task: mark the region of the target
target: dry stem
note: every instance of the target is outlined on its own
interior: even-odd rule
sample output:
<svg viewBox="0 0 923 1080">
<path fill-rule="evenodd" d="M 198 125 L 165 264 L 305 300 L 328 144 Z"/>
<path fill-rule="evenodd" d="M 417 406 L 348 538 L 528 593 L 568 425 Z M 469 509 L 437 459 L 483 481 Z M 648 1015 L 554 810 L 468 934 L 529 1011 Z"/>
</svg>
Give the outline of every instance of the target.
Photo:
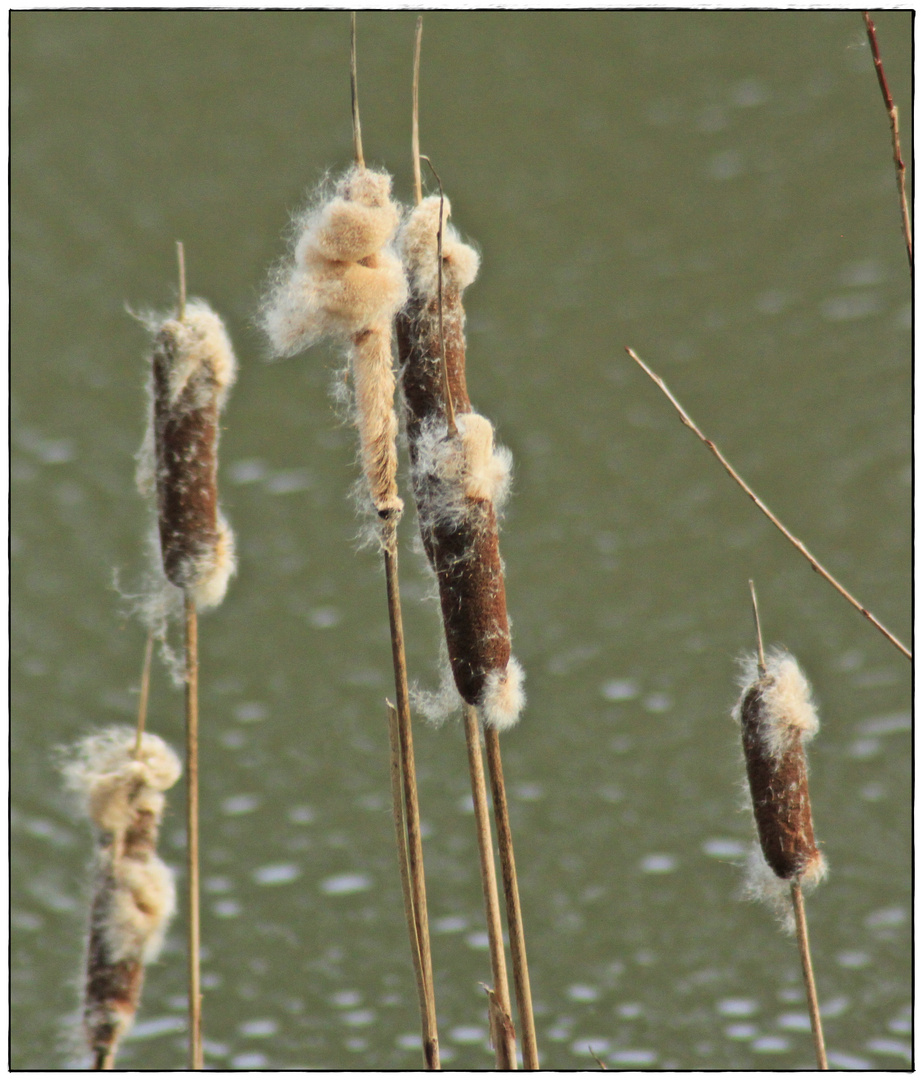
<svg viewBox="0 0 923 1080">
<path fill-rule="evenodd" d="M 484 725 L 484 735 L 494 808 L 501 867 L 507 911 L 507 919 L 514 976 L 524 1068 L 528 1070 L 539 1070 L 539 1063 L 523 925 L 516 873 L 515 862 L 498 735 L 495 729 Z"/>
<path fill-rule="evenodd" d="M 110 1071 L 114 1069 L 115 1051 L 114 1047 L 98 1050 L 94 1061 L 92 1071 Z"/>
<path fill-rule="evenodd" d="M 480 739 L 480 725 L 476 709 L 466 704 L 464 708 L 464 722 L 473 801 L 492 969 L 494 1001 L 489 1000 L 489 1009 L 496 1008 L 501 1014 L 494 1023 L 494 1012 L 489 1012 L 498 1069 L 517 1069 L 515 1034 L 511 1019 L 511 1009 L 492 841 Z"/>
<path fill-rule="evenodd" d="M 801 958 L 815 1050 L 819 1070 L 828 1070 L 824 1039 L 811 959 L 803 895 L 800 883 L 798 879 L 791 881 L 791 893 L 799 950 Z"/>
<path fill-rule="evenodd" d="M 412 100 L 412 159 L 414 183 L 415 205 L 419 205 L 422 200 L 422 181 L 420 163 L 419 130 L 419 79 L 423 18 L 420 14 L 417 19 L 415 37 L 413 69 Z"/>
<path fill-rule="evenodd" d="M 893 156 L 901 210 L 902 226 L 911 272 L 913 268 L 912 234 L 905 188 L 905 166 L 901 152 L 898 122 L 898 111 L 891 95 L 881 58 L 874 24 L 867 10 L 863 15 L 878 80 L 888 115 L 891 129 Z"/>
<path fill-rule="evenodd" d="M 760 510 L 808 561 L 814 570 L 818 573 L 858 611 L 867 619 L 908 659 L 912 659 L 912 653 L 867 609 L 863 606 L 823 567 L 802 542 L 791 533 L 744 481 L 724 457 L 713 442 L 705 436 L 685 411 L 660 377 L 645 364 L 632 349 L 626 347 L 626 352 L 648 375 L 660 388 L 676 409 L 684 425 L 691 429 L 711 451 L 731 477 Z"/>
<path fill-rule="evenodd" d="M 756 592 L 752 578 L 749 582 L 757 642 L 758 664 L 759 673 L 761 677 L 766 674 L 765 659 Z"/>
<path fill-rule="evenodd" d="M 178 306 L 178 318 L 181 322 L 185 319 L 186 299 L 186 280 L 184 250 L 184 246 L 182 241 L 176 241 L 178 265 L 178 279 L 179 283 Z"/>
<path fill-rule="evenodd" d="M 187 847 L 189 900 L 188 955 L 189 971 L 189 1053 L 191 1070 L 203 1070 L 200 958 L 199 866 L 198 803 L 198 666 L 197 611 L 190 592 L 185 592 L 186 657 L 186 739 L 187 761 Z"/>
<path fill-rule="evenodd" d="M 350 77 L 352 119 L 355 163 L 360 168 L 364 168 L 365 163 L 363 154 L 358 100 L 357 79 L 356 21 L 356 13 L 353 11 L 351 18 L 351 54 Z"/>
<path fill-rule="evenodd" d="M 409 868 L 411 882 L 416 934 L 411 940 L 411 949 L 419 949 L 426 1000 L 423 1012 L 423 1036 L 425 1065 L 429 1069 L 439 1069 L 439 1054 L 422 848 L 404 642 L 398 580 L 398 563 L 395 522 L 383 522 L 382 546 L 385 569 L 397 706 L 398 724 L 403 765 L 404 803 L 408 844 Z"/>
<path fill-rule="evenodd" d="M 140 759 L 142 742 L 145 729 L 149 695 L 150 677 L 154 638 L 153 631 L 149 631 L 145 647 L 139 696 L 139 702 L 136 741 L 134 755 L 136 759 Z"/>
</svg>

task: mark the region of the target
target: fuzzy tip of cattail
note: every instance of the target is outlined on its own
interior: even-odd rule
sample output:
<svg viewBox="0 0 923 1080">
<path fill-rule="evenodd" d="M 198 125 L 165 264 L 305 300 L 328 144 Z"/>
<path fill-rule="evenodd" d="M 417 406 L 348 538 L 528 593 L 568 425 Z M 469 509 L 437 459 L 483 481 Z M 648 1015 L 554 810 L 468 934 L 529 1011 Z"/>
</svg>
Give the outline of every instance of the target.
<svg viewBox="0 0 923 1080">
<path fill-rule="evenodd" d="M 435 297 L 438 291 L 438 251 L 437 236 L 440 220 L 440 196 L 429 196 L 416 206 L 405 221 L 400 234 L 399 243 L 413 290 L 422 296 Z M 442 242 L 444 290 L 465 290 L 476 278 L 480 263 L 480 257 L 475 249 L 462 241 L 448 219 L 451 212 L 450 202 L 446 197 L 443 201 L 443 233 Z"/>
<path fill-rule="evenodd" d="M 464 449 L 464 489 L 466 497 L 476 500 L 490 500 L 496 509 L 506 501 L 511 481 L 512 454 L 505 447 L 495 447 L 493 427 L 489 420 L 477 413 L 465 413 L 456 418 Z"/>
<path fill-rule="evenodd" d="M 508 730 L 516 723 L 526 702 L 523 669 L 517 660 L 511 657 L 505 669 L 492 671 L 487 674 L 479 705 L 483 722 L 498 731 Z"/>
<path fill-rule="evenodd" d="M 230 340 L 222 319 L 201 299 L 188 300 L 182 318 L 174 316 L 161 323 L 157 328 L 160 333 L 169 337 L 174 344 L 177 361 L 169 372 L 169 405 L 176 405 L 190 381 L 204 366 L 208 367 L 210 384 L 207 393 L 215 395 L 219 412 L 226 402 L 227 396 L 237 377 L 237 363 Z"/>
<path fill-rule="evenodd" d="M 762 903 L 772 912 L 784 932 L 790 935 L 795 933 L 795 923 L 791 901 L 791 882 L 776 875 L 765 859 L 759 845 L 754 843 L 748 854 L 743 885 L 740 895 L 742 899 Z M 805 868 L 798 881 L 805 893 L 811 892 L 826 878 L 828 871 L 827 861 L 821 852 L 817 851 Z"/>
<path fill-rule="evenodd" d="M 196 583 L 190 590 L 192 598 L 198 611 L 218 606 L 224 599 L 230 578 L 235 574 L 237 568 L 234 533 L 219 510 L 217 515 L 216 538 L 214 544 L 199 555 L 193 577 Z"/>
<path fill-rule="evenodd" d="M 140 755 L 135 756 L 136 732 L 128 727 L 114 727 L 85 737 L 70 751 L 61 755 L 61 769 L 67 787 L 81 798 L 84 812 L 99 829 L 105 832 L 120 832 L 128 828 L 139 809 L 152 813 L 159 818 L 163 807 L 163 793 L 175 784 L 181 774 L 181 764 L 175 753 L 160 736 L 149 733 L 143 734 Z"/>
<path fill-rule="evenodd" d="M 261 323 L 276 356 L 292 356 L 325 337 L 343 338 L 351 336 L 372 325 L 390 321 L 406 301 L 407 289 L 401 262 L 387 247 L 399 224 L 400 212 L 390 198 L 391 178 L 387 173 L 354 167 L 338 182 L 333 198 L 324 195 L 297 221 L 297 234 L 290 259 L 279 268 L 262 308 Z"/>
<path fill-rule="evenodd" d="M 759 682 L 762 707 L 760 734 L 767 751 L 775 759 L 781 758 L 798 737 L 804 746 L 813 739 L 820 727 L 809 683 L 794 657 L 784 649 L 779 648 L 768 651 L 765 658 L 765 675 L 760 678 L 757 654 L 745 656 L 741 663 L 741 678 L 742 694 L 735 708 L 735 718 L 740 722 L 743 703 L 752 687 Z"/>
</svg>

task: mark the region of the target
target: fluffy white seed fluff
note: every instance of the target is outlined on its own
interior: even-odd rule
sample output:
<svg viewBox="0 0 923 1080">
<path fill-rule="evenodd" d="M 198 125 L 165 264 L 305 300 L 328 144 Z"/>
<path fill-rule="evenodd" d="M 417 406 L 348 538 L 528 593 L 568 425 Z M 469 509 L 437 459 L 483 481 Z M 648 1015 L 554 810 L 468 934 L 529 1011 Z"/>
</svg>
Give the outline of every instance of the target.
<svg viewBox="0 0 923 1080">
<path fill-rule="evenodd" d="M 399 240 L 400 250 L 409 273 L 411 286 L 419 295 L 430 297 L 438 295 L 438 251 L 437 236 L 439 225 L 440 196 L 429 196 L 414 208 L 402 227 Z M 455 288 L 462 291 L 474 281 L 479 269 L 480 257 L 475 249 L 461 241 L 456 230 L 448 221 L 451 210 L 448 198 L 443 200 L 443 290 Z"/>
<path fill-rule="evenodd" d="M 755 681 L 762 682 L 761 696 L 764 706 L 764 716 L 761 733 L 764 745 L 772 757 L 780 759 L 791 745 L 793 737 L 800 736 L 802 744 L 807 744 L 818 731 L 819 723 L 809 683 L 794 657 L 781 647 L 767 652 L 765 659 L 766 674 L 760 680 L 757 654 L 746 656 L 742 662 L 741 683 L 743 692 L 735 708 L 735 717 L 739 722 L 744 698 Z"/>
<path fill-rule="evenodd" d="M 115 964 L 123 960 L 138 959 L 146 965 L 156 959 L 161 949 L 168 925 L 176 911 L 176 892 L 173 874 L 157 855 L 151 855 L 143 862 L 124 859 L 115 868 L 113 889 L 106 921 L 102 928 L 110 960 Z"/>
<path fill-rule="evenodd" d="M 229 581 L 237 569 L 234 533 L 219 509 L 217 519 L 217 540 L 214 546 L 196 560 L 197 572 L 196 577 L 197 583 L 190 591 L 197 610 L 202 610 L 214 607 L 221 603 L 226 593 Z"/>
<path fill-rule="evenodd" d="M 484 723 L 499 731 L 503 731 L 512 727 L 518 720 L 526 701 L 524 689 L 524 675 L 522 667 L 516 659 L 511 657 L 504 671 L 496 670 L 489 673 L 486 679 L 479 706 Z"/>
<path fill-rule="evenodd" d="M 276 355 L 291 356 L 324 337 L 347 338 L 368 327 L 390 321 L 406 301 L 406 283 L 400 262 L 387 246 L 399 224 L 399 210 L 390 198 L 391 176 L 356 167 L 350 170 L 338 183 L 334 197 L 310 208 L 301 218 L 291 259 L 277 273 L 275 282 L 263 306 L 262 324 Z"/>
<path fill-rule="evenodd" d="M 171 318 L 156 324 L 155 329 L 166 331 L 177 344 L 177 363 L 171 368 L 169 382 L 169 405 L 174 405 L 182 394 L 190 378 L 204 366 L 208 367 L 214 385 L 203 388 L 208 398 L 195 406 L 206 404 L 212 393 L 216 395 L 219 412 L 223 407 L 237 376 L 237 363 L 230 340 L 222 320 L 204 300 L 194 299 L 186 302 L 184 319 Z"/>
<path fill-rule="evenodd" d="M 794 934 L 795 924 L 791 900 L 791 881 L 777 877 L 765 860 L 759 844 L 754 842 L 748 854 L 741 896 L 743 900 L 760 902 L 768 907 L 785 933 Z M 827 862 L 822 853 L 818 852 L 798 879 L 805 893 L 812 891 L 826 878 L 828 870 Z"/>
</svg>

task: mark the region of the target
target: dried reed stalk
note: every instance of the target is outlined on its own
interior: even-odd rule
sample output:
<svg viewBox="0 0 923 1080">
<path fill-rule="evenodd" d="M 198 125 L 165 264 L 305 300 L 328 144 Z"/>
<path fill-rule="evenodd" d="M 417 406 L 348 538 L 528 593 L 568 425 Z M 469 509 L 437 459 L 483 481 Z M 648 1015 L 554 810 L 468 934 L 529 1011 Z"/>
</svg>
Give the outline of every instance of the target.
<svg viewBox="0 0 923 1080">
<path fill-rule="evenodd" d="M 139 748 L 136 733 L 127 727 L 110 729 L 84 739 L 63 759 L 62 770 L 68 787 L 81 797 L 81 809 L 92 822 L 97 837 L 83 1001 L 83 1025 L 94 1071 L 113 1069 L 118 1043 L 131 1025 L 139 1005 L 146 965 L 156 958 L 175 907 L 175 890 L 172 873 L 156 854 L 158 833 L 165 802 L 164 794 L 180 776 L 180 763 L 173 751 L 157 736 L 144 734 Z"/>
<path fill-rule="evenodd" d="M 743 691 L 735 711 L 741 730 L 747 775 L 760 847 L 766 865 L 775 877 L 764 874 L 759 863 L 751 861 L 750 894 L 768 901 L 780 915 L 784 901 L 784 883 L 787 884 L 799 946 L 818 1068 L 828 1069 L 809 947 L 802 886 L 814 886 L 826 875 L 826 862 L 815 842 L 804 745 L 815 736 L 819 725 L 806 679 L 792 656 L 779 649 L 764 655 L 754 585 L 750 582 L 757 636 L 757 654 L 746 663 Z"/>
<path fill-rule="evenodd" d="M 163 571 L 168 581 L 182 591 L 184 599 L 187 780 L 187 843 L 189 907 L 188 945 L 189 981 L 189 1058 L 191 1070 L 203 1069 L 200 962 L 198 790 L 198 609 L 220 604 L 235 568 L 233 535 L 219 509 L 217 491 L 219 415 L 236 376 L 236 361 L 221 319 L 203 301 L 186 302 L 183 245 L 178 244 L 180 282 L 178 314 L 156 325 L 152 362 L 150 423 L 139 467 L 139 482 L 143 489 L 156 485 L 158 524 Z"/>
<path fill-rule="evenodd" d="M 683 424 L 691 430 L 709 449 L 736 483 L 772 523 L 807 560 L 810 566 L 874 626 L 908 659 L 912 659 L 912 653 L 866 608 L 857 601 L 810 552 L 804 544 L 791 533 L 737 473 L 713 442 L 704 435 L 658 375 L 642 361 L 632 349 L 626 347 L 626 352 L 659 387 L 677 411 Z"/>
<path fill-rule="evenodd" d="M 912 231 L 909 214 L 905 183 L 905 166 L 901 151 L 898 118 L 898 110 L 891 95 L 880 54 L 875 26 L 867 10 L 863 15 L 878 80 L 890 124 L 893 156 L 896 174 L 903 235 L 911 271 L 913 270 L 913 254 Z"/>
<path fill-rule="evenodd" d="M 363 471 L 371 505 L 377 516 L 377 534 L 385 569 L 403 782 L 404 818 L 407 834 L 407 857 L 413 903 L 407 909 L 411 950 L 421 998 L 424 1059 L 428 1069 L 440 1068 L 419 813 L 399 588 L 396 532 L 403 506 L 397 492 L 397 421 L 393 401 L 395 385 L 391 348 L 393 318 L 406 299 L 406 286 L 401 265 L 389 246 L 401 215 L 391 199 L 391 176 L 365 168 L 359 120 L 355 14 L 351 22 L 351 87 L 355 165 L 338 182 L 334 194 L 304 215 L 291 263 L 278 277 L 264 307 L 263 323 L 276 354 L 291 355 L 327 336 L 345 342 L 355 391 L 354 419 L 359 435 Z"/>
</svg>

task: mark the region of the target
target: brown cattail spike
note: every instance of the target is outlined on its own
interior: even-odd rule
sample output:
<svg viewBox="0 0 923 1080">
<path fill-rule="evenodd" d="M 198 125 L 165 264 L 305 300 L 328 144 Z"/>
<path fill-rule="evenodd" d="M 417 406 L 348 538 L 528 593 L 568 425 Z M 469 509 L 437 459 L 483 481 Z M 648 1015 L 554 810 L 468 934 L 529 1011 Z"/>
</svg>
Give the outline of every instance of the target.
<svg viewBox="0 0 923 1080">
<path fill-rule="evenodd" d="M 221 319 L 202 300 L 187 303 L 184 319 L 168 318 L 157 329 L 152 360 L 153 415 L 151 424 L 160 540 L 164 574 L 174 586 L 190 592 L 198 607 L 211 607 L 221 602 L 234 567 L 234 536 L 219 510 L 217 496 L 218 416 L 236 376 L 236 361 Z M 145 464 L 142 460 L 141 481 Z"/>
<path fill-rule="evenodd" d="M 764 674 L 748 680 L 737 706 L 736 714 L 741 726 L 747 773 L 761 849 L 768 865 L 779 879 L 813 881 L 823 874 L 825 862 L 815 842 L 812 820 L 804 746 L 816 733 L 818 724 L 807 681 L 791 654 L 778 650 L 767 654 Z M 755 674 L 756 661 L 751 660 L 748 673 Z"/>
<path fill-rule="evenodd" d="M 136 733 L 128 728 L 114 728 L 82 740 L 62 766 L 67 786 L 81 796 L 84 811 L 95 826 L 97 840 L 86 969 L 83 1016 L 86 1038 L 96 1069 L 111 1068 L 117 1044 L 134 1018 L 139 1003 L 146 964 L 155 959 L 176 904 L 172 874 L 156 854 L 157 835 L 165 801 L 163 793 L 180 777 L 180 761 L 159 737 L 146 733 L 136 756 Z"/>
</svg>

